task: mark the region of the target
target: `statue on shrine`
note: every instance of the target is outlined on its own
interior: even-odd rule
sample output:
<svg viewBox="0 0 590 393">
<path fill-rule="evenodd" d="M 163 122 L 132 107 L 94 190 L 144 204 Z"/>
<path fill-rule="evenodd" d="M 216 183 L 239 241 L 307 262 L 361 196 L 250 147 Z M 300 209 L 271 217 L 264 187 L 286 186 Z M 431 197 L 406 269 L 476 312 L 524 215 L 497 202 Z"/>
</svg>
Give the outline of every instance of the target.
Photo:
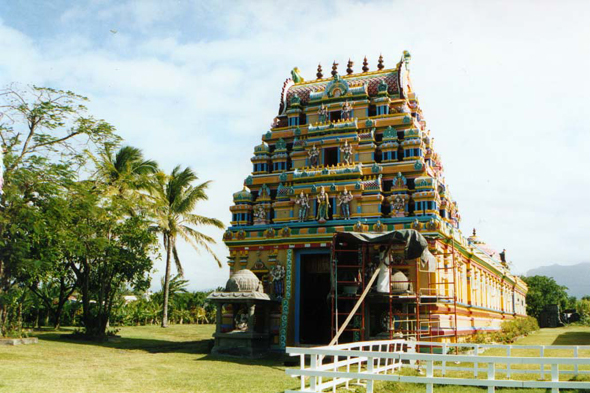
<svg viewBox="0 0 590 393">
<path fill-rule="evenodd" d="M 301 222 L 306 221 L 306 220 L 308 216 L 308 212 L 310 207 L 309 202 L 309 198 L 307 194 L 306 194 L 302 191 L 298 197 L 296 199 L 295 204 L 300 206 L 299 207 L 298 218 L 299 222 Z"/>
<path fill-rule="evenodd" d="M 349 145 L 347 140 L 346 139 L 344 146 L 340 146 L 340 151 L 342 155 L 341 158 L 341 162 L 342 162 L 348 165 L 352 163 L 352 158 L 353 150 L 352 145 Z"/>
<path fill-rule="evenodd" d="M 342 107 L 342 109 L 341 118 L 344 120 L 350 120 L 352 116 L 352 107 L 349 103 L 348 100 L 346 100 Z"/>
<path fill-rule="evenodd" d="M 255 206 L 253 213 L 254 221 L 254 225 L 260 225 L 267 224 L 267 215 L 266 210 L 262 204 L 260 204 Z"/>
<path fill-rule="evenodd" d="M 329 197 L 322 185 L 320 192 L 317 196 L 318 208 L 317 215 L 316 219 L 321 223 L 326 222 L 329 218 L 329 210 L 330 206 Z"/>
<path fill-rule="evenodd" d="M 329 120 L 329 116 L 328 109 L 323 103 L 318 110 L 319 120 L 318 118 L 319 123 L 323 123 L 328 121 Z"/>
<path fill-rule="evenodd" d="M 350 204 L 353 199 L 353 196 L 351 192 L 346 189 L 346 186 L 343 191 L 338 197 L 338 203 L 337 203 L 341 208 L 341 215 L 343 219 L 348 220 L 350 219 Z"/>
<path fill-rule="evenodd" d="M 309 156 L 310 167 L 317 167 L 319 164 L 319 157 L 320 153 L 314 143 L 308 154 Z"/>
<path fill-rule="evenodd" d="M 285 269 L 282 265 L 278 264 L 271 269 L 270 273 L 273 284 L 274 295 L 279 299 L 282 299 L 283 295 L 284 288 L 283 284 L 283 280 L 285 276 Z"/>
<path fill-rule="evenodd" d="M 403 196 L 398 194 L 393 197 L 392 198 L 390 203 L 391 209 L 391 216 L 394 217 L 404 217 L 405 215 L 405 200 Z"/>
</svg>

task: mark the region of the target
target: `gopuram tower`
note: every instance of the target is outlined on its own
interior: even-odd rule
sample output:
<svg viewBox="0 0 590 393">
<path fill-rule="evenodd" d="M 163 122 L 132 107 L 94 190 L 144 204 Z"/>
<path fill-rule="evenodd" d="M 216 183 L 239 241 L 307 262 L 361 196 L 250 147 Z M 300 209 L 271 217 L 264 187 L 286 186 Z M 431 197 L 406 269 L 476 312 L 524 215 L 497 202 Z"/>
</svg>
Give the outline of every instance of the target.
<svg viewBox="0 0 590 393">
<path fill-rule="evenodd" d="M 333 255 L 335 234 L 345 232 L 369 234 L 413 228 L 427 240 L 429 249 L 436 259 L 435 265 L 425 269 L 402 260 L 390 263 L 392 289 L 381 297 L 374 289 L 351 326 L 349 340 L 366 340 L 396 333 L 423 339 L 457 339 L 479 331 L 497 330 L 501 322 L 525 314 L 526 285 L 510 273 L 504 254 L 500 255 L 474 236 L 467 238 L 460 233 L 460 213 L 443 175 L 443 168 L 410 78 L 410 54 L 406 51 L 394 68 L 386 68 L 380 55 L 375 71 L 370 69 L 366 57 L 358 73 L 350 60 L 345 68 L 335 63 L 327 76 L 319 65 L 315 80 L 305 80 L 296 67 L 282 86 L 278 114 L 251 157 L 252 173 L 244 181 L 243 187 L 233 195 L 232 221 L 223 238 L 230 251 L 228 263 L 232 274 L 244 269 L 252 271 L 260 280 L 261 290 L 274 301 L 269 315 L 250 319 L 263 326 L 259 334 L 267 334 L 272 348 L 281 349 L 287 345 L 326 344 L 334 334 L 334 326 L 347 311 L 346 302 L 358 299 L 360 292 L 355 290 L 354 285 L 365 286 L 367 272 L 374 269 L 370 258 L 378 259 L 378 247 L 369 248 L 367 260 L 355 256 L 350 263 L 338 265 Z M 218 334 L 231 333 L 238 313 L 227 306 L 218 324 Z"/>
</svg>

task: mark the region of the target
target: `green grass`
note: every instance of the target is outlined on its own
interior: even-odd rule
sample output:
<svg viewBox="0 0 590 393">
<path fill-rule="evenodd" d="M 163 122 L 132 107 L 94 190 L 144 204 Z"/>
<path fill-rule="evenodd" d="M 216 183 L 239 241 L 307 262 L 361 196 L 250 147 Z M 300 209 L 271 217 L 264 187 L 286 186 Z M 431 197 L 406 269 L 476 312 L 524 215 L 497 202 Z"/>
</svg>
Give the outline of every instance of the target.
<svg viewBox="0 0 590 393">
<path fill-rule="evenodd" d="M 269 359 L 255 360 L 231 359 L 208 355 L 208 347 L 214 329 L 213 325 L 181 325 L 164 329 L 153 326 L 122 328 L 119 334 L 123 337 L 119 342 L 100 343 L 68 340 L 60 337 L 63 332 L 44 332 L 35 334 L 39 339 L 39 345 L 0 346 L 0 393 L 103 393 L 124 393 L 128 392 L 155 393 L 221 392 L 226 393 L 275 393 L 296 387 L 299 381 L 286 376 L 282 360 L 277 357 Z"/>
<path fill-rule="evenodd" d="M 163 329 L 153 326 L 123 328 L 119 333 L 122 337 L 119 342 L 99 343 L 68 340 L 60 337 L 63 332 L 48 331 L 36 333 L 40 344 L 23 346 L 0 346 L 0 393 L 76 393 L 80 392 L 97 393 L 155 392 L 162 393 L 216 392 L 231 393 L 277 393 L 299 387 L 299 381 L 286 376 L 281 357 L 258 360 L 250 360 L 216 357 L 207 354 L 214 327 L 210 325 L 184 325 Z M 580 327 L 567 327 L 555 329 L 544 329 L 520 340 L 515 344 L 536 345 L 590 345 L 590 328 Z M 425 389 L 423 385 L 396 383 L 377 383 L 375 393 L 422 393 Z M 436 393 L 474 393 L 486 392 L 484 388 L 452 386 L 436 386 Z M 496 389 L 505 392 L 545 393 L 544 389 Z M 518 356 L 538 356 L 531 350 L 512 353 Z M 552 353 L 547 352 L 547 356 L 565 356 L 559 351 Z M 364 392 L 364 388 L 353 388 L 352 392 Z M 590 351 L 580 355 L 590 357 Z M 404 370 L 409 374 L 416 371 Z"/>
</svg>

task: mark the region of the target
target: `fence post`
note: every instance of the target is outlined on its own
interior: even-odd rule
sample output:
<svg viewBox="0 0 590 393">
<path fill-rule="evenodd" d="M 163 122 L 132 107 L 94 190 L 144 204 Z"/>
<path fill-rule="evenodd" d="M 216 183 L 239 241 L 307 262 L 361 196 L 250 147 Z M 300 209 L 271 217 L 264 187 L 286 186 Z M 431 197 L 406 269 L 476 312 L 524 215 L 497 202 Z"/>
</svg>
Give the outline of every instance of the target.
<svg viewBox="0 0 590 393">
<path fill-rule="evenodd" d="M 488 364 L 487 379 L 490 380 L 495 380 L 495 365 L 493 362 L 489 362 Z M 495 391 L 495 386 L 488 386 L 488 393 L 494 393 Z"/>
<path fill-rule="evenodd" d="M 300 356 L 300 366 L 301 370 L 304 370 L 305 368 L 305 355 L 302 353 Z M 300 376 L 301 382 L 301 390 L 303 390 L 305 389 L 305 385 L 306 377 L 303 375 Z"/>
<path fill-rule="evenodd" d="M 508 362 L 506 368 L 507 366 L 507 378 L 510 379 L 511 377 L 511 362 Z M 509 359 L 511 356 L 511 352 L 512 346 L 510 345 L 508 346 L 507 347 L 507 351 L 506 355 Z"/>
<path fill-rule="evenodd" d="M 545 376 L 544 369 L 544 363 L 541 363 L 540 368 L 541 368 L 540 377 L 542 379 L 544 379 L 544 374 Z M 545 346 L 541 346 L 540 353 L 540 357 L 544 358 Z"/>
<path fill-rule="evenodd" d="M 373 388 L 374 382 L 372 378 L 374 370 L 374 358 L 372 357 L 368 357 L 367 362 L 367 371 L 369 375 L 368 375 L 366 391 L 368 393 L 373 393 Z"/>
<path fill-rule="evenodd" d="M 434 362 L 431 358 L 430 360 L 427 360 L 427 365 L 426 376 L 427 378 L 431 378 L 433 377 L 434 367 Z M 426 393 L 433 393 L 433 383 L 431 382 L 426 384 Z"/>
<path fill-rule="evenodd" d="M 318 369 L 320 369 L 321 371 L 323 363 L 324 355 L 319 355 L 318 358 Z M 318 380 L 318 384 L 320 384 L 320 386 L 323 382 L 323 377 L 321 376 L 316 380 Z"/>
<path fill-rule="evenodd" d="M 574 348 L 574 357 L 577 358 L 578 358 L 579 354 L 579 348 L 580 347 L 576 346 Z M 575 375 L 577 376 L 579 372 L 578 365 L 577 361 L 574 367 Z"/>
<path fill-rule="evenodd" d="M 559 364 L 555 363 L 551 364 L 551 381 L 554 382 L 558 382 L 559 380 Z M 552 393 L 559 393 L 559 388 L 553 388 L 551 389 Z"/>
<path fill-rule="evenodd" d="M 445 376 L 446 374 L 446 361 L 443 360 L 442 365 L 442 371 L 441 369 L 442 376 Z M 442 350 L 442 355 L 445 355 L 446 357 L 447 349 L 446 343 L 443 343 Z"/>
<path fill-rule="evenodd" d="M 310 370 L 317 370 L 317 361 L 318 355 L 314 354 L 310 355 Z M 317 387 L 318 385 L 316 376 L 310 376 L 309 380 L 310 382 L 310 390 L 314 392 L 317 392 Z"/>
<path fill-rule="evenodd" d="M 474 376 L 474 378 L 478 379 L 478 368 L 479 370 L 478 364 L 475 360 L 473 363 L 474 372 L 473 370 Z M 477 343 L 474 347 L 474 355 L 477 357 L 479 353 L 479 346 Z"/>
</svg>

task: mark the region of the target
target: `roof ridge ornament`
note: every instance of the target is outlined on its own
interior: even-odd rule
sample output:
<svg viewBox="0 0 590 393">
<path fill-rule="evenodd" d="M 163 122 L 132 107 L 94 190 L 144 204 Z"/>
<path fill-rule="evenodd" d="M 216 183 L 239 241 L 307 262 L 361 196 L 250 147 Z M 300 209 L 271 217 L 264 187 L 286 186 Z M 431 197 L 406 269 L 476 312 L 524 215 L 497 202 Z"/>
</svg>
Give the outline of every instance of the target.
<svg viewBox="0 0 590 393">
<path fill-rule="evenodd" d="M 333 77 L 337 77 L 335 76 L 339 74 L 338 73 L 337 68 L 339 64 L 334 61 L 333 64 L 331 74 Z"/>
<path fill-rule="evenodd" d="M 352 68 L 354 64 L 355 63 L 351 61 L 349 57 L 349 59 L 347 65 L 347 70 L 346 68 L 347 75 L 351 75 L 353 73 L 353 69 Z"/>
<path fill-rule="evenodd" d="M 317 74 L 316 72 L 317 79 L 321 79 L 323 78 L 322 69 L 321 62 L 319 65 L 318 63 Z"/>
<path fill-rule="evenodd" d="M 362 70 L 364 74 L 365 73 L 369 71 L 367 57 L 365 56 L 364 58 Z"/>
<path fill-rule="evenodd" d="M 380 71 L 384 69 L 383 57 L 381 53 L 378 60 L 378 63 L 377 67 Z"/>
</svg>

